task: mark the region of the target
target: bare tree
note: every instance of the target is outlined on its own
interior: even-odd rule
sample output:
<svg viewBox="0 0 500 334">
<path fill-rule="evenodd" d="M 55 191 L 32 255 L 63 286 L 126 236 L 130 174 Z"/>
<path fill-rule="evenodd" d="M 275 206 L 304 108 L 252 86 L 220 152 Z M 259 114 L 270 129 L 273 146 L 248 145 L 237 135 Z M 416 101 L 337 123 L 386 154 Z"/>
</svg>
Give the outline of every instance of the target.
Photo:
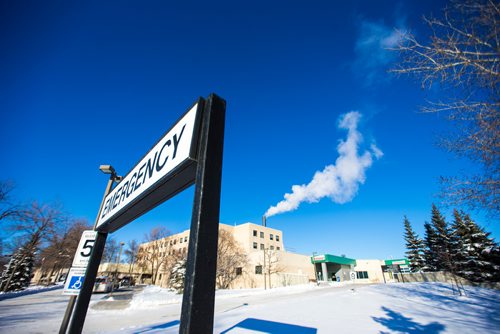
<svg viewBox="0 0 500 334">
<path fill-rule="evenodd" d="M 138 249 L 139 247 L 137 240 L 133 239 L 134 240 L 130 240 L 127 244 L 127 248 L 125 251 L 125 255 L 129 264 L 129 275 L 132 273 L 134 264 L 137 260 Z"/>
<path fill-rule="evenodd" d="M 232 283 L 241 273 L 237 271 L 237 268 L 243 268 L 248 264 L 248 260 L 247 256 L 242 249 L 241 249 L 231 233 L 225 230 L 221 229 L 219 230 L 217 260 L 217 267 L 216 278 L 217 288 L 224 289 L 228 289 Z"/>
<path fill-rule="evenodd" d="M 44 243 L 49 242 L 57 232 L 59 228 L 63 225 L 66 218 L 58 207 L 53 205 L 41 204 L 35 201 L 30 206 L 19 211 L 19 218 L 8 227 L 14 232 L 18 247 L 14 253 L 16 260 L 13 268 L 9 268 L 11 274 L 7 277 L 2 277 L 2 291 L 8 291 L 15 275 L 18 271 L 16 266 L 22 265 L 27 268 L 29 277 L 36 253 Z"/>
<path fill-rule="evenodd" d="M 70 266 L 71 264 L 83 231 L 91 229 L 91 227 L 87 220 L 83 219 L 69 219 L 61 231 L 53 234 L 48 242 L 48 246 L 41 250 L 40 255 L 41 260 L 40 267 L 43 276 L 51 277 L 55 272 L 56 274 L 55 281 L 57 281 L 63 269 Z"/>
<path fill-rule="evenodd" d="M 150 269 L 152 277 L 152 284 L 156 284 L 159 270 L 168 263 L 169 258 L 168 255 L 169 244 L 163 239 L 171 235 L 171 232 L 167 229 L 163 227 L 154 227 L 144 238 L 145 244 L 141 245 L 139 250 L 140 260 L 141 258 L 140 265 L 144 268 Z"/>
<path fill-rule="evenodd" d="M 66 225 L 67 218 L 62 212 L 58 205 L 41 204 L 35 200 L 28 207 L 20 209 L 19 214 L 19 218 L 9 226 L 21 244 L 29 244 L 33 250 L 38 250 L 42 243 L 50 241 L 59 230 Z"/>
<path fill-rule="evenodd" d="M 280 252 L 273 249 L 273 250 L 267 248 L 263 250 L 263 262 L 258 264 L 262 265 L 264 275 L 267 275 L 268 283 L 270 288 L 272 287 L 272 283 L 271 278 L 273 274 L 277 274 L 283 272 L 285 268 L 280 261 Z"/>
<path fill-rule="evenodd" d="M 468 173 L 461 176 L 442 177 L 442 198 L 446 204 L 460 205 L 464 204 L 473 209 L 482 209 L 494 217 L 499 215 L 500 204 L 499 187 L 500 162 L 499 119 L 500 41 L 499 33 L 500 5 L 496 0 L 459 0 L 451 2 L 451 6 L 445 8 L 442 18 L 423 18 L 430 29 L 431 35 L 427 43 L 420 42 L 412 33 L 403 33 L 398 49 L 402 57 L 399 66 L 392 71 L 396 73 L 412 75 L 420 80 L 423 88 L 429 88 L 437 81 L 448 96 L 445 100 L 432 102 L 423 108 L 424 112 L 445 113 L 455 126 L 455 131 L 442 140 L 441 144 L 445 149 L 458 155 L 473 160 L 476 166 L 477 174 Z"/>
<path fill-rule="evenodd" d="M 103 252 L 102 261 L 104 263 L 109 263 L 113 262 L 115 258 L 119 248 L 119 246 L 116 240 L 112 237 L 106 241 L 106 244 Z"/>
<path fill-rule="evenodd" d="M 13 182 L 9 181 L 0 181 L 0 221 L 19 216 L 20 207 L 12 202 L 10 195 L 11 191 L 15 188 Z"/>
</svg>

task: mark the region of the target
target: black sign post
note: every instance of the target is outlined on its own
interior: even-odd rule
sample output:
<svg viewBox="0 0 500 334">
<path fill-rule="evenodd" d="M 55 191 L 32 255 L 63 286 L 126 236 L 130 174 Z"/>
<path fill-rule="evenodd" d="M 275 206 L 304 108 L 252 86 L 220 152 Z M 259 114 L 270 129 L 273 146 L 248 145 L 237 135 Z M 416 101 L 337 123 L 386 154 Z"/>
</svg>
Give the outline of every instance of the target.
<svg viewBox="0 0 500 334">
<path fill-rule="evenodd" d="M 75 305 L 68 332 L 78 334 L 82 332 L 89 303 L 108 233 L 111 233 L 195 183 L 195 193 L 191 225 L 189 248 L 183 300 L 180 327 L 180 333 L 211 333 L 213 328 L 218 235 L 225 117 L 225 101 L 212 93 L 206 101 L 200 98 L 189 112 L 185 114 L 155 146 L 158 151 L 150 151 L 136 167 L 137 173 L 133 169 L 121 182 L 122 186 L 118 186 L 106 199 L 107 206 L 102 215 L 100 211 L 96 225 L 98 233 L 91 253 L 84 280 Z M 132 192 L 132 184 L 134 191 L 140 188 L 139 179 L 144 183 L 147 178 L 152 178 L 155 170 L 160 171 L 167 158 L 167 154 L 162 155 L 164 149 L 178 145 L 182 139 L 183 132 L 186 127 L 185 120 L 196 109 L 196 119 L 191 118 L 192 134 L 191 145 L 186 148 L 190 153 L 171 170 L 141 192 L 116 212 L 111 212 L 123 199 L 127 199 Z M 99 219 L 109 212 L 114 216 L 99 223 Z M 170 133 L 180 126 L 184 125 L 178 134 Z M 172 160 L 176 155 L 176 148 L 173 149 Z M 172 141 L 167 137 L 172 134 Z M 68 311 L 65 319 L 70 317 Z"/>
<path fill-rule="evenodd" d="M 81 333 L 83 328 L 90 300 L 98 270 L 104 249 L 108 233 L 97 232 L 95 241 L 85 274 L 85 278 L 76 301 L 73 313 L 69 326 L 69 333 Z"/>
<path fill-rule="evenodd" d="M 183 334 L 206 333 L 212 333 L 214 316 L 215 289 L 217 253 L 221 184 L 225 115 L 225 101 L 212 94 L 207 100 L 204 111 L 200 136 L 195 186 L 195 193 L 191 226 L 188 256 L 185 280 L 180 327 L 179 333 Z"/>
</svg>

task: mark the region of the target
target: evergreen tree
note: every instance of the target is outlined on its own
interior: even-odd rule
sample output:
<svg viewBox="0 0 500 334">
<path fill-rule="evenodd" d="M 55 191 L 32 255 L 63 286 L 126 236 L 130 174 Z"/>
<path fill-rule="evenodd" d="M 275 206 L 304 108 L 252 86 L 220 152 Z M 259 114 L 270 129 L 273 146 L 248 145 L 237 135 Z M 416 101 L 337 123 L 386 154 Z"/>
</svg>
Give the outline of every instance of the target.
<svg viewBox="0 0 500 334">
<path fill-rule="evenodd" d="M 6 268 L 2 274 L 0 283 L 1 291 L 7 292 L 10 291 L 17 291 L 22 290 L 28 287 L 30 282 L 34 259 L 33 251 L 31 251 L 29 247 L 21 247 L 13 256 Z"/>
<path fill-rule="evenodd" d="M 467 268 L 467 259 L 469 255 L 464 243 L 467 238 L 467 227 L 465 224 L 463 219 L 464 213 L 459 211 L 455 209 L 453 213 L 454 219 L 450 229 L 450 251 L 451 255 L 453 272 L 458 275 L 462 277 L 466 277 L 468 269 Z"/>
<path fill-rule="evenodd" d="M 439 261 L 437 242 L 437 234 L 433 227 L 430 223 L 426 222 L 424 224 L 425 231 L 424 242 L 425 249 L 424 247 L 424 259 L 425 265 L 423 271 L 429 272 L 438 271 Z"/>
<path fill-rule="evenodd" d="M 187 263 L 186 259 L 181 259 L 176 262 L 172 268 L 172 270 L 169 279 L 169 286 L 173 289 L 179 294 L 183 293 L 186 268 L 186 263 Z"/>
<path fill-rule="evenodd" d="M 499 281 L 500 262 L 499 259 L 500 252 L 498 244 L 493 239 L 489 237 L 490 233 L 486 232 L 474 222 L 468 214 L 465 214 L 463 220 L 466 227 L 466 232 L 463 239 L 463 243 L 466 254 L 465 265 L 466 263 L 466 271 L 463 273 L 464 277 L 472 281 L 480 282 L 487 281 Z"/>
<path fill-rule="evenodd" d="M 406 246 L 407 250 L 406 255 L 410 263 L 411 272 L 419 272 L 423 269 L 425 265 L 423 255 L 423 242 L 413 230 L 409 221 L 406 216 L 404 217 L 405 235 Z"/>
<path fill-rule="evenodd" d="M 444 218 L 436 206 L 432 203 L 432 213 L 431 222 L 435 232 L 435 239 L 434 243 L 435 251 L 437 258 L 435 265 L 437 271 L 443 270 L 447 270 L 452 271 L 452 255 L 450 251 L 451 241 L 451 235 L 450 230 Z"/>
</svg>

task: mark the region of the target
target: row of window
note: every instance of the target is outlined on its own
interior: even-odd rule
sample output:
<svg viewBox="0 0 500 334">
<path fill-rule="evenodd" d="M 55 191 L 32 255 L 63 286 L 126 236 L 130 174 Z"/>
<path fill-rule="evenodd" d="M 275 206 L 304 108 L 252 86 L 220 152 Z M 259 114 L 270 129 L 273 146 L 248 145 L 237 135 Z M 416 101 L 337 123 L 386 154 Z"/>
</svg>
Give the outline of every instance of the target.
<svg viewBox="0 0 500 334">
<path fill-rule="evenodd" d="M 280 241 L 280 236 L 276 234 L 277 235 L 270 234 L 270 240 L 274 240 L 274 236 L 275 237 L 276 241 Z M 257 230 L 253 230 L 253 236 L 256 237 L 258 236 L 258 232 Z M 264 238 L 264 232 L 260 232 L 260 238 Z"/>
<path fill-rule="evenodd" d="M 258 244 L 257 242 L 253 242 L 253 249 L 258 249 Z M 264 244 L 260 244 L 260 250 L 265 250 L 265 246 Z M 275 250 L 275 246 L 272 245 L 268 248 L 271 250 Z M 280 246 L 276 246 L 276 250 L 280 250 Z"/>
<path fill-rule="evenodd" d="M 368 279 L 368 272 L 366 271 L 356 271 L 356 275 L 357 279 Z"/>
<path fill-rule="evenodd" d="M 356 273 L 357 279 L 368 279 L 368 272 L 366 271 L 357 271 Z M 255 266 L 255 274 L 257 274 L 261 275 L 263 272 L 263 267 L 262 265 L 259 265 Z M 242 275 L 242 267 L 235 267 L 236 275 Z"/>
<path fill-rule="evenodd" d="M 160 247 L 164 247 L 168 246 L 169 243 L 172 247 L 172 245 L 176 245 L 177 243 L 177 238 L 173 239 L 169 240 L 171 241 L 164 241 L 159 243 Z M 179 243 L 187 242 L 188 241 L 188 237 L 186 236 L 178 239 L 179 241 Z"/>
<path fill-rule="evenodd" d="M 162 257 L 172 255 L 179 254 L 179 255 L 188 253 L 187 252 L 187 247 L 183 247 L 185 248 L 180 248 L 176 250 L 170 250 L 165 252 L 161 252 L 157 253 L 158 258 L 159 257 Z M 151 255 L 146 252 L 146 254 L 143 253 L 145 252 L 141 252 L 137 257 L 137 261 L 140 261 L 138 262 L 145 260 L 151 256 Z"/>
</svg>

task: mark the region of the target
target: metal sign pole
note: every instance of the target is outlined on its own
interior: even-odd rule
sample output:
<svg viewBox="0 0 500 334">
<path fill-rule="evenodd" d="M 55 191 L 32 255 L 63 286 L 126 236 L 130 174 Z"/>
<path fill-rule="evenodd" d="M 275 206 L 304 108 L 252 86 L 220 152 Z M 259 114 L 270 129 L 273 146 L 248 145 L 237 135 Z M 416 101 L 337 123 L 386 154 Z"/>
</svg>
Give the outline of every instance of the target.
<svg viewBox="0 0 500 334">
<path fill-rule="evenodd" d="M 71 295 L 69 300 L 68 303 L 59 332 L 59 334 L 65 334 L 69 323 L 70 317 L 71 317 L 74 306 L 75 305 L 76 297 L 75 295 Z"/>
<path fill-rule="evenodd" d="M 179 334 L 209 333 L 213 332 L 216 270 L 218 237 L 220 202 L 224 134 L 225 116 L 225 101 L 212 93 L 207 100 L 204 110 L 198 149 L 198 161 L 196 174 L 195 193 L 191 226 L 188 257 L 185 280 Z"/>
<path fill-rule="evenodd" d="M 88 307 L 92 293 L 98 269 L 104 249 L 108 233 L 98 232 L 96 238 L 85 274 L 85 278 L 78 296 L 72 317 L 69 326 L 69 333 L 74 334 L 78 334 L 82 332 L 83 327 Z"/>
</svg>

